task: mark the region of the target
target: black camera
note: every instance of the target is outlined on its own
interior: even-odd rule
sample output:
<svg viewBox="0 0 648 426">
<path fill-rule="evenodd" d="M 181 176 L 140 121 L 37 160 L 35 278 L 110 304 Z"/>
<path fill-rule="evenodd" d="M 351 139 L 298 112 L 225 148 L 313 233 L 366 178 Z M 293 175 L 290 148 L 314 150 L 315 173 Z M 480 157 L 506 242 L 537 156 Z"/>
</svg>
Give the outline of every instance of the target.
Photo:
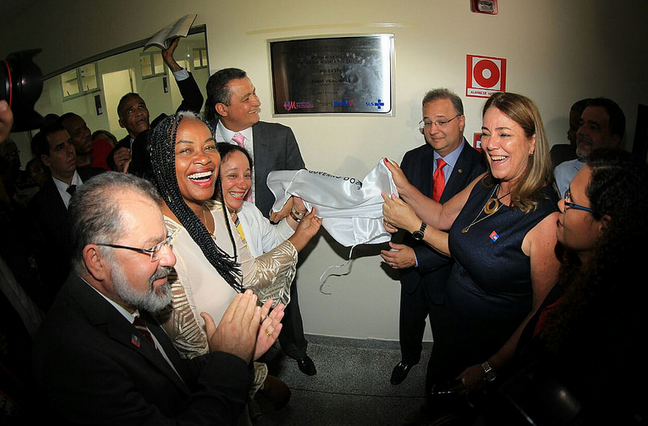
<svg viewBox="0 0 648 426">
<path fill-rule="evenodd" d="M 43 86 L 42 73 L 39 67 L 31 59 L 42 49 L 34 49 L 12 53 L 4 60 L 0 61 L 0 100 L 7 100 L 14 116 L 14 124 L 11 131 L 18 132 L 37 129 L 43 124 L 43 117 L 34 110 L 34 106 L 41 94 Z"/>
</svg>

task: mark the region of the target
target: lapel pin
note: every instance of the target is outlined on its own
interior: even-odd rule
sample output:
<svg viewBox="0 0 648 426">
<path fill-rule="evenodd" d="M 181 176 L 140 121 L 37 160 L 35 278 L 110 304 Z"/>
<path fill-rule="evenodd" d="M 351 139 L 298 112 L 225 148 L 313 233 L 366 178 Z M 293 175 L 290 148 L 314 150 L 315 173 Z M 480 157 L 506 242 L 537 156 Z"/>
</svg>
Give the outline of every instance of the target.
<svg viewBox="0 0 648 426">
<path fill-rule="evenodd" d="M 140 338 L 137 336 L 133 334 L 131 337 L 131 344 L 138 348 L 140 348 L 141 342 Z"/>
</svg>

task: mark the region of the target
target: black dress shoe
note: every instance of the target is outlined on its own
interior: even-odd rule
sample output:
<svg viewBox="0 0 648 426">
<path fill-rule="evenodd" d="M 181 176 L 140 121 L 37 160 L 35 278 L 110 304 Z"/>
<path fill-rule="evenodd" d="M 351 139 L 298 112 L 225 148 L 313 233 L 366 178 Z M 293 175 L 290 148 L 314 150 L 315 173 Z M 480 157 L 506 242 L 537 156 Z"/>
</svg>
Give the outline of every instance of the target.
<svg viewBox="0 0 648 426">
<path fill-rule="evenodd" d="M 299 368 L 301 372 L 309 376 L 314 376 L 317 372 L 315 365 L 311 358 L 307 355 L 302 358 L 296 360 Z"/>
<path fill-rule="evenodd" d="M 412 366 L 401 361 L 394 368 L 392 372 L 391 379 L 391 384 L 397 385 L 403 382 L 407 376 Z"/>
<path fill-rule="evenodd" d="M 266 397 L 274 406 L 278 410 L 287 405 L 291 396 L 291 390 L 283 381 L 273 376 L 268 375 L 265 380 L 263 385 L 258 392 Z"/>
</svg>

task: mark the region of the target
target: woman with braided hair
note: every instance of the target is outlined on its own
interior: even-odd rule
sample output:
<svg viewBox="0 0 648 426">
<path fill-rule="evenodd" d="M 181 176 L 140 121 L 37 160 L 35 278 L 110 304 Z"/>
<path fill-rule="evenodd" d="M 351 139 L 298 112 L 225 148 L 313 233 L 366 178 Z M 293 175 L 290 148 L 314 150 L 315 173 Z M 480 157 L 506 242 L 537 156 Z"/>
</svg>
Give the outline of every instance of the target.
<svg viewBox="0 0 648 426">
<path fill-rule="evenodd" d="M 302 233 L 304 241 L 285 241 L 269 252 L 255 259 L 236 231 L 230 217 L 220 202 L 212 200 L 219 171 L 220 157 L 210 128 L 201 118 L 190 112 L 180 112 L 163 120 L 153 129 L 148 138 L 150 160 L 153 179 L 163 199 L 162 209 L 176 259 L 175 276 L 170 276 L 174 301 L 160 319 L 182 356 L 193 357 L 209 351 L 200 313 L 204 311 L 219 319 L 235 295 L 247 288 L 252 288 L 262 301 L 269 299 L 285 304 L 289 303 L 289 288 L 296 270 L 297 253 L 319 229 L 318 221 L 312 221 L 313 215 L 307 215 L 300 226 L 311 231 Z"/>
</svg>

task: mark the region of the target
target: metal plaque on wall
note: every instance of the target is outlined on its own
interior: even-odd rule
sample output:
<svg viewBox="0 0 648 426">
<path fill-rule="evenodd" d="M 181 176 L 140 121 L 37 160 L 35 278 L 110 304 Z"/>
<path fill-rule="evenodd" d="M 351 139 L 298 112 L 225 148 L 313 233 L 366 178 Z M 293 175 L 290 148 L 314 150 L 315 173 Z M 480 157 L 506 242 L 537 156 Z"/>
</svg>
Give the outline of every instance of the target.
<svg viewBox="0 0 648 426">
<path fill-rule="evenodd" d="M 390 114 L 392 110 L 392 79 L 393 35 L 389 34 L 378 35 L 270 41 L 270 47 L 275 114 L 352 113 L 367 113 Z"/>
</svg>

